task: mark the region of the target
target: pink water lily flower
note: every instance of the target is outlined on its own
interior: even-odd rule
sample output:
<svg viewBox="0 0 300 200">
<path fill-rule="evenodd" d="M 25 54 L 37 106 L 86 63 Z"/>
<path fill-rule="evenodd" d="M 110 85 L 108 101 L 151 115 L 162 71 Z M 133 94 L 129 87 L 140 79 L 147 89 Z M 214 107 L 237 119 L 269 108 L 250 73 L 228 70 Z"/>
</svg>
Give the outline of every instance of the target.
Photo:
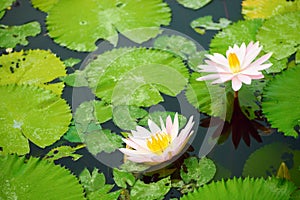
<svg viewBox="0 0 300 200">
<path fill-rule="evenodd" d="M 207 72 L 213 74 L 206 75 L 201 77 L 197 79 L 198 81 L 213 80 L 212 84 L 223 83 L 232 80 L 232 87 L 234 91 L 238 91 L 242 87 L 242 83 L 251 84 L 251 79 L 260 79 L 264 77 L 261 71 L 271 67 L 272 63 L 264 63 L 271 57 L 272 53 L 268 53 L 256 60 L 255 59 L 258 55 L 262 49 L 262 46 L 259 46 L 259 42 L 255 43 L 251 42 L 246 46 L 244 42 L 239 48 L 236 44 L 235 46 L 229 48 L 226 53 L 226 57 L 218 53 L 214 53 L 213 55 L 206 55 L 206 57 L 210 59 L 205 61 L 207 65 L 199 65 L 200 72 Z"/>
<path fill-rule="evenodd" d="M 150 131 L 143 127 L 139 126 L 136 127 L 136 130 L 132 130 L 128 138 L 122 140 L 127 144 L 127 148 L 119 148 L 120 151 L 125 154 L 126 159 L 138 163 L 142 163 L 150 165 L 156 165 L 163 162 L 171 159 L 180 153 L 186 145 L 190 138 L 193 133 L 193 130 L 191 130 L 194 124 L 193 119 L 193 115 L 189 120 L 185 127 L 179 132 L 179 128 L 178 115 L 176 112 L 173 123 L 170 115 L 166 119 L 166 126 L 161 118 L 160 119 L 161 124 L 160 127 L 151 120 L 148 120 L 148 124 Z"/>
</svg>

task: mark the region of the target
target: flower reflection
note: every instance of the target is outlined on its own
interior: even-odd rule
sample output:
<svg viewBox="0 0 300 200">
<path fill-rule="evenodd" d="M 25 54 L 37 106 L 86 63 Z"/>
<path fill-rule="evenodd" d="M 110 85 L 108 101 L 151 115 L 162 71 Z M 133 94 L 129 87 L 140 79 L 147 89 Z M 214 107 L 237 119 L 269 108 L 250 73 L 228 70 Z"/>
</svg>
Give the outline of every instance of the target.
<svg viewBox="0 0 300 200">
<path fill-rule="evenodd" d="M 265 55 L 254 61 L 260 52 L 262 48 L 259 44 L 259 42 L 255 43 L 251 42 L 246 46 L 244 42 L 239 48 L 236 44 L 235 46 L 229 48 L 226 53 L 226 57 L 218 53 L 214 53 L 213 55 L 206 55 L 206 57 L 210 59 L 205 61 L 207 65 L 199 65 L 199 72 L 203 72 L 212 73 L 198 78 L 197 81 L 214 80 L 212 84 L 223 83 L 232 80 L 232 87 L 234 91 L 238 91 L 242 87 L 242 83 L 251 84 L 251 79 L 260 79 L 264 77 L 261 71 L 268 68 L 273 64 L 269 63 L 263 64 L 271 57 L 272 53 L 265 54 Z"/>
<path fill-rule="evenodd" d="M 126 159 L 138 163 L 142 163 L 150 165 L 156 165 L 165 161 L 168 161 L 181 152 L 189 140 L 194 131 L 192 130 L 193 124 L 194 126 L 193 115 L 189 120 L 184 128 L 179 132 L 179 128 L 178 115 L 176 112 L 173 123 L 169 115 L 166 119 L 166 125 L 160 117 L 160 127 L 151 120 L 148 120 L 148 124 L 150 131 L 140 126 L 136 126 L 136 130 L 132 130 L 128 138 L 122 140 L 127 144 L 127 148 L 120 148 L 119 150 L 126 155 Z"/>
</svg>

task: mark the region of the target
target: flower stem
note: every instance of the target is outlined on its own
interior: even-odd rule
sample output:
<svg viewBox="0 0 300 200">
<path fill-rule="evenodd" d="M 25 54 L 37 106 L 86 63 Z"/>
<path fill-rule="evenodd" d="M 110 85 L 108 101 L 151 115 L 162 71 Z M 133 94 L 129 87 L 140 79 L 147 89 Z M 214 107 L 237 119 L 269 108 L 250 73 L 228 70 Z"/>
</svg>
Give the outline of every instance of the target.
<svg viewBox="0 0 300 200">
<path fill-rule="evenodd" d="M 238 98 L 238 91 L 235 91 L 234 94 L 234 98 Z"/>
</svg>

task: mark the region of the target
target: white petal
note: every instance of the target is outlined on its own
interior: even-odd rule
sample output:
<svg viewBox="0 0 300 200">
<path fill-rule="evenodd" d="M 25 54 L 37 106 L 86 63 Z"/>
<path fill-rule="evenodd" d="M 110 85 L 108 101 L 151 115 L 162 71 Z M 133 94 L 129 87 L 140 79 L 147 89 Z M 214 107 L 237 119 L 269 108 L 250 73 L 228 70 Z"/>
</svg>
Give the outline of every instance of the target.
<svg viewBox="0 0 300 200">
<path fill-rule="evenodd" d="M 200 81 L 211 80 L 220 78 L 220 75 L 218 74 L 208 74 L 210 75 L 206 75 L 198 78 L 195 80 Z"/>
<path fill-rule="evenodd" d="M 264 75 L 262 74 L 258 75 L 251 75 L 250 78 L 253 79 L 260 79 L 264 78 Z"/>
<path fill-rule="evenodd" d="M 230 80 L 235 76 L 231 73 L 232 74 L 220 74 L 220 78 L 212 82 L 212 84 L 216 84 L 223 83 Z"/>
<path fill-rule="evenodd" d="M 240 81 L 244 83 L 249 85 L 250 83 L 251 85 L 251 78 L 249 76 L 241 74 L 238 74 L 237 76 Z"/>
<path fill-rule="evenodd" d="M 166 120 L 166 127 L 167 133 L 171 133 L 172 127 L 172 120 L 170 116 L 168 116 Z"/>
<path fill-rule="evenodd" d="M 258 70 L 263 70 L 267 69 L 272 66 L 272 63 L 270 63 L 266 64 L 260 65 L 255 68 Z"/>
<path fill-rule="evenodd" d="M 162 132 L 167 132 L 166 128 L 164 124 L 164 122 L 160 116 L 160 120 L 161 128 Z"/>
<path fill-rule="evenodd" d="M 218 64 L 222 65 L 226 65 L 228 64 L 228 60 L 221 54 L 217 53 L 212 54 L 214 55 L 206 55 L 206 57 L 207 57 L 212 61 Z"/>
<path fill-rule="evenodd" d="M 128 156 L 135 157 L 139 157 L 150 156 L 153 154 L 151 153 L 147 153 L 134 150 L 126 148 L 120 148 L 119 151 L 120 151 L 124 154 Z"/>
<path fill-rule="evenodd" d="M 249 64 L 257 57 L 260 52 L 262 48 L 263 47 L 259 47 L 255 45 L 253 45 L 253 47 L 246 52 L 245 59 L 243 63 L 240 64 L 242 64 L 241 68 L 243 69 L 247 67 L 248 67 Z"/>
<path fill-rule="evenodd" d="M 214 62 L 210 60 L 205 60 L 205 61 L 208 65 L 209 66 L 217 67 L 220 71 L 228 72 L 232 72 L 230 70 L 228 60 L 226 63 L 222 64 L 223 65 Z"/>
<path fill-rule="evenodd" d="M 239 61 L 241 65 L 244 61 L 246 53 L 246 47 L 245 43 L 242 43 L 241 47 L 239 49 L 238 47 L 234 49 L 235 52 L 239 60 Z"/>
<path fill-rule="evenodd" d="M 148 121 L 148 125 L 152 134 L 155 134 L 161 132 L 161 130 L 153 121 L 149 119 Z"/>
<path fill-rule="evenodd" d="M 147 135 L 145 136 L 150 137 L 151 136 L 151 132 L 145 128 L 140 126 L 137 126 L 136 129 L 139 135 Z"/>
<path fill-rule="evenodd" d="M 178 115 L 177 111 L 174 117 L 174 121 L 171 129 L 171 135 L 170 133 L 171 139 L 171 141 L 175 140 L 173 139 L 177 137 L 179 130 L 179 128 Z"/>
<path fill-rule="evenodd" d="M 272 53 L 268 53 L 258 59 L 250 65 L 253 67 L 254 65 L 254 67 L 260 65 L 269 59 L 272 55 Z"/>
<path fill-rule="evenodd" d="M 148 150 L 150 149 L 143 147 L 145 146 L 142 146 L 136 143 L 130 139 L 122 139 L 129 147 L 133 148 L 138 151 L 140 151 L 144 153 L 150 153 L 152 152 Z"/>
<path fill-rule="evenodd" d="M 240 73 L 246 75 L 259 75 L 262 73 L 255 68 L 257 67 L 250 67 L 252 66 L 248 67 L 241 71 Z"/>
<path fill-rule="evenodd" d="M 238 91 L 242 86 L 242 82 L 236 77 L 233 77 L 232 82 L 232 87 L 234 91 Z"/>
</svg>

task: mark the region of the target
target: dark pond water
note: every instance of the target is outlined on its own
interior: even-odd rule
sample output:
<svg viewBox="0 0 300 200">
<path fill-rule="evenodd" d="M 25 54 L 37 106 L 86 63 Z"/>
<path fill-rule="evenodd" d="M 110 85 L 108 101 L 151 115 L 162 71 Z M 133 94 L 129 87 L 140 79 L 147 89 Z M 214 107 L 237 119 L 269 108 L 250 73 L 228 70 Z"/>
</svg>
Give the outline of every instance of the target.
<svg viewBox="0 0 300 200">
<path fill-rule="evenodd" d="M 210 41 L 216 31 L 207 31 L 205 35 L 200 35 L 193 30 L 189 25 L 191 21 L 199 17 L 207 15 L 213 15 L 213 19 L 217 20 L 221 17 L 225 17 L 233 21 L 237 21 L 242 19 L 241 10 L 241 0 L 213 0 L 213 2 L 203 8 L 196 11 L 182 7 L 173 0 L 166 0 L 172 10 L 172 22 L 167 28 L 180 32 L 187 35 L 202 45 L 206 49 L 208 49 Z M 42 26 L 42 33 L 35 37 L 29 39 L 29 45 L 25 47 L 21 46 L 16 47 L 16 51 L 23 49 L 49 49 L 63 60 L 71 57 L 85 59 L 88 53 L 81 53 L 69 50 L 54 43 L 46 34 L 45 20 L 46 14 L 39 11 L 33 8 L 28 0 L 18 0 L 12 10 L 7 13 L 0 23 L 8 25 L 20 25 L 32 21 L 38 21 Z M 264 143 L 258 143 L 252 139 L 250 148 L 242 140 L 236 150 L 230 138 L 221 145 L 217 145 L 208 155 L 212 159 L 231 171 L 233 176 L 241 176 L 243 167 L 246 160 L 253 151 L 267 144 L 277 141 L 288 143 L 296 147 L 300 148 L 299 139 L 288 138 L 279 133 L 274 132 L 272 135 L 262 137 Z M 68 158 L 58 161 L 73 171 L 75 174 L 79 174 L 85 166 L 90 169 L 97 168 L 104 172 L 110 183 L 113 182 L 111 174 L 112 170 L 104 165 L 92 156 L 87 150 L 83 149 L 78 152 L 84 155 L 79 161 L 75 162 Z M 206 132 L 205 128 L 199 127 L 197 135 L 192 144 L 195 150 L 192 154 L 198 154 L 201 145 Z M 160 104 L 167 110 L 177 111 L 177 102 L 175 98 L 165 97 L 165 103 Z M 72 106 L 72 88 L 66 86 L 63 96 Z M 38 156 L 48 151 L 32 145 L 32 155 Z M 118 131 L 110 121 L 103 126 Z M 79 64 L 75 67 L 79 68 Z M 60 143 L 59 140 L 56 145 Z M 194 110 L 190 107 L 189 109 Z"/>
</svg>

